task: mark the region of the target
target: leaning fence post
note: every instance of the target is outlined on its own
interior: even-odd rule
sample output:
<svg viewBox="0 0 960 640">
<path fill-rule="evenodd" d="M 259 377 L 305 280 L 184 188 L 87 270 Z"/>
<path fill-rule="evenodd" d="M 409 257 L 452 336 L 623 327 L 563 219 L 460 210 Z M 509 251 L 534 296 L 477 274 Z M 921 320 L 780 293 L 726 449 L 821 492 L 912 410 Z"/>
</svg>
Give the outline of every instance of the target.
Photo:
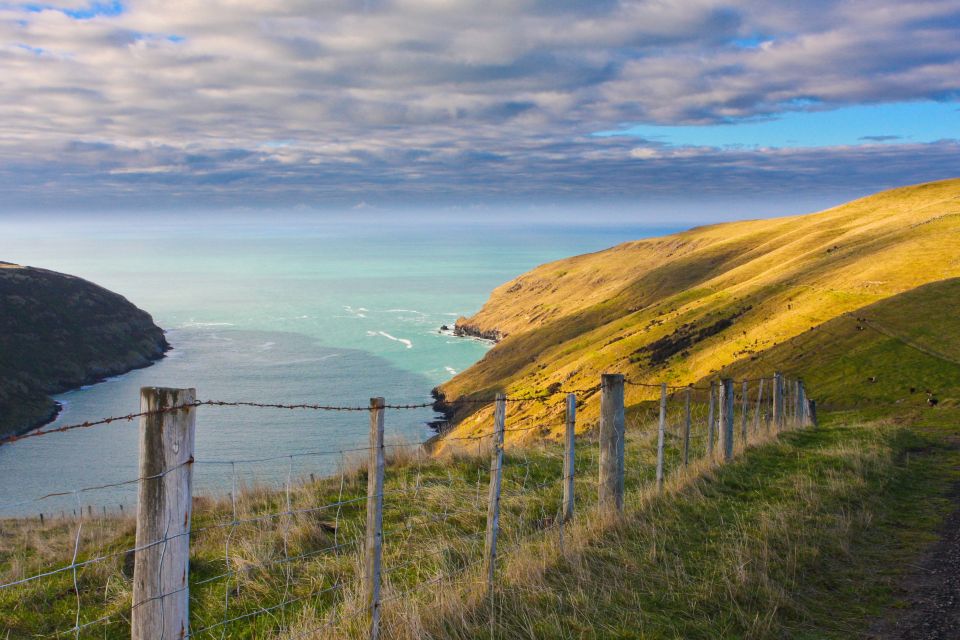
<svg viewBox="0 0 960 640">
<path fill-rule="evenodd" d="M 380 603 L 382 546 L 383 490 L 385 465 L 384 444 L 384 397 L 370 398 L 370 417 L 367 500 L 366 538 L 365 551 L 365 586 L 366 604 L 370 613 L 370 639 L 376 640 L 379 635 L 381 601 Z"/>
<path fill-rule="evenodd" d="M 499 510 L 501 495 L 501 486 L 505 421 L 506 396 L 501 393 L 496 395 L 495 404 L 493 442 L 491 458 L 487 524 L 485 544 L 485 554 L 487 565 L 487 583 L 488 589 L 492 594 L 494 585 L 496 566 L 497 540 L 499 532 Z"/>
<path fill-rule="evenodd" d="M 662 491 L 664 479 L 664 453 L 666 429 L 667 411 L 667 387 L 666 383 L 661 383 L 661 390 L 659 420 L 657 452 L 656 477 L 657 489 Z"/>
<path fill-rule="evenodd" d="M 748 381 L 744 380 L 742 384 L 742 394 L 741 409 L 742 413 L 741 420 L 741 435 L 742 445 L 745 447 L 747 443 L 748 431 L 749 399 L 748 401 Z"/>
<path fill-rule="evenodd" d="M 734 410 L 735 406 L 734 389 L 734 382 L 730 379 L 726 379 L 722 381 L 723 396 L 721 403 L 721 423 L 724 458 L 728 461 L 733 458 L 734 446 Z"/>
<path fill-rule="evenodd" d="M 620 374 L 602 374 L 601 379 L 601 408 L 599 441 L 599 492 L 598 501 L 602 509 L 619 511 L 623 510 L 624 486 L 624 443 L 625 421 L 624 396 L 624 376 Z"/>
<path fill-rule="evenodd" d="M 774 375 L 773 386 L 773 397 L 772 401 L 773 417 L 774 428 L 779 431 L 783 428 L 783 382 L 782 375 L 777 371 Z"/>
<path fill-rule="evenodd" d="M 688 387 L 685 396 L 685 423 L 683 447 L 683 463 L 685 467 L 689 464 L 689 456 L 691 429 L 691 399 L 692 389 Z"/>
<path fill-rule="evenodd" d="M 134 559 L 133 602 L 131 614 L 131 640 L 175 639 L 186 637 L 189 627 L 189 540 L 192 504 L 192 473 L 194 449 L 196 389 L 179 389 L 144 387 L 141 391 L 141 412 L 147 414 L 140 418 L 139 473 L 141 480 L 139 484 Z"/>
<path fill-rule="evenodd" d="M 577 399 L 575 394 L 569 393 L 566 399 L 566 421 L 565 444 L 563 475 L 564 480 L 563 485 L 564 490 L 563 494 L 562 521 L 567 522 L 573 517 L 574 509 L 575 452 L 575 439 L 576 405 Z"/>
<path fill-rule="evenodd" d="M 709 458 L 713 457 L 714 450 L 715 428 L 715 385 L 712 380 L 709 385 L 709 400 L 707 434 L 707 454 Z"/>
</svg>

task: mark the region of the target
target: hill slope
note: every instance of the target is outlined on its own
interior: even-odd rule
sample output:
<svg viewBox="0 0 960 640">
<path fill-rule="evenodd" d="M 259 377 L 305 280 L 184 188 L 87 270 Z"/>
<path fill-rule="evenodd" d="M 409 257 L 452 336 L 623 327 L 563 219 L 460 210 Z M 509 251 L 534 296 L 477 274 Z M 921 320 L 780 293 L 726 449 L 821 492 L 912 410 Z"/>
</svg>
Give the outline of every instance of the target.
<svg viewBox="0 0 960 640">
<path fill-rule="evenodd" d="M 634 381 L 669 381 L 680 385 L 701 380 L 733 362 L 759 354 L 838 316 L 928 283 L 960 275 L 960 179 L 890 190 L 815 214 L 701 227 L 666 237 L 626 243 L 607 250 L 543 265 L 496 289 L 479 313 L 458 323 L 467 332 L 499 333 L 505 337 L 478 363 L 437 389 L 446 400 L 489 394 L 501 389 L 514 393 L 540 392 L 551 387 L 581 388 L 594 386 L 601 371 L 623 372 Z M 520 422 L 559 413 L 558 407 L 515 409 L 513 419 Z M 468 420 L 460 414 L 458 433 L 472 432 L 488 417 L 481 413 Z M 639 386 L 627 389 L 628 404 L 650 399 L 650 391 Z M 587 410 L 583 424 L 587 427 L 594 416 Z"/>
<path fill-rule="evenodd" d="M 868 411 L 875 408 L 881 416 L 893 409 L 933 409 L 938 412 L 960 407 L 960 302 L 960 279 L 949 279 L 922 286 L 877 302 L 829 321 L 751 358 L 740 360 L 722 369 L 723 377 L 749 378 L 779 370 L 790 376 L 803 377 L 809 387 L 816 390 L 817 399 L 825 409 Z"/>
<path fill-rule="evenodd" d="M 22 432 L 45 422 L 57 414 L 57 404 L 48 396 L 145 366 L 161 357 L 169 347 L 161 329 L 154 324 L 150 316 L 119 295 L 77 277 L 36 268 L 0 263 L 0 436 Z"/>
</svg>

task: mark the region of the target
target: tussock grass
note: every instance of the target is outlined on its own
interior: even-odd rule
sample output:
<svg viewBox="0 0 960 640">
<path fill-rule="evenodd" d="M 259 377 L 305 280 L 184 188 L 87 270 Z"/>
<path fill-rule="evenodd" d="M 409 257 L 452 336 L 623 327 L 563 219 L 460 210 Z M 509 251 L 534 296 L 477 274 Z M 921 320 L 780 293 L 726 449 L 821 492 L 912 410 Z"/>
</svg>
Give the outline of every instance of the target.
<svg viewBox="0 0 960 640">
<path fill-rule="evenodd" d="M 669 471 L 662 494 L 652 485 L 656 445 L 647 416 L 633 413 L 627 443 L 627 500 L 622 519 L 596 510 L 596 446 L 589 436 L 578 440 L 577 515 L 567 526 L 557 525 L 562 462 L 558 446 L 547 441 L 507 449 L 497 589 L 488 594 L 482 560 L 489 458 L 485 444 L 436 458 L 412 447 L 394 446 L 386 477 L 383 610 L 384 638 L 712 638 L 851 637 L 891 599 L 890 585 L 898 570 L 934 528 L 944 503 L 935 494 L 959 456 L 933 436 L 919 436 L 892 421 L 867 427 L 841 426 L 779 434 L 760 431 L 750 449 L 739 448 L 734 463 L 718 467 L 705 458 L 703 439 L 694 439 L 693 464 L 683 469 L 674 439 L 667 455 Z M 348 462 L 336 476 L 290 484 L 288 515 L 256 520 L 288 509 L 287 487 L 256 485 L 238 487 L 236 499 L 207 496 L 196 500 L 191 554 L 192 625 L 197 637 L 284 638 L 364 637 L 359 544 L 363 532 L 365 505 L 366 477 L 363 467 Z M 77 602 L 71 571 L 0 593 L 0 624 L 11 639 L 51 635 L 74 626 Z M 0 579 L 9 580 L 70 562 L 76 530 L 75 521 L 6 521 L 0 522 Z M 82 624 L 110 615 L 108 622 L 84 628 L 79 637 L 127 638 L 131 588 L 123 553 L 77 571 Z M 83 521 L 80 560 L 123 550 L 133 545 L 132 521 L 109 517 Z"/>
</svg>

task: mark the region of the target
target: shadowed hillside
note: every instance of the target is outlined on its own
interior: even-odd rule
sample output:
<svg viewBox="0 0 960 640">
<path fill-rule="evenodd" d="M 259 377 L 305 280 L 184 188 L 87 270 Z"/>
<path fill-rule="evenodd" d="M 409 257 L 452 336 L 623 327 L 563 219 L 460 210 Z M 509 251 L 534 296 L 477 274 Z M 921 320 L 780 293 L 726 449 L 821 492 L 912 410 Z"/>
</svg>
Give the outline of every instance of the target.
<svg viewBox="0 0 960 640">
<path fill-rule="evenodd" d="M 22 432 L 43 423 L 56 415 L 58 407 L 49 396 L 148 365 L 169 349 L 162 330 L 154 324 L 150 316 L 119 295 L 79 278 L 46 270 L 0 262 L 0 436 Z"/>
<path fill-rule="evenodd" d="M 479 313 L 458 323 L 467 332 L 499 333 L 505 336 L 484 359 L 437 390 L 448 401 L 504 389 L 512 393 L 534 393 L 552 388 L 583 388 L 595 385 L 602 371 L 622 372 L 635 381 L 669 380 L 676 384 L 696 382 L 734 362 L 760 354 L 839 316 L 931 282 L 960 276 L 960 180 L 949 180 L 886 191 L 817 214 L 701 227 L 670 236 L 622 244 L 607 250 L 546 264 L 499 287 Z M 556 414 L 540 435 L 555 433 L 562 422 L 558 407 L 542 406 L 514 414 L 516 421 Z M 462 422 L 457 434 L 473 432 L 488 416 L 453 415 Z M 650 399 L 650 390 L 634 386 L 627 391 L 628 404 Z M 587 408 L 585 426 L 596 417 Z"/>
<path fill-rule="evenodd" d="M 960 407 L 960 290 L 960 279 L 951 279 L 929 284 L 880 301 L 829 321 L 754 357 L 737 361 L 722 371 L 723 376 L 749 377 L 773 370 L 780 370 L 791 376 L 801 376 L 816 393 L 821 405 L 830 410 L 877 410 L 880 414 L 889 413 L 890 409 L 920 409 L 935 413 Z"/>
</svg>

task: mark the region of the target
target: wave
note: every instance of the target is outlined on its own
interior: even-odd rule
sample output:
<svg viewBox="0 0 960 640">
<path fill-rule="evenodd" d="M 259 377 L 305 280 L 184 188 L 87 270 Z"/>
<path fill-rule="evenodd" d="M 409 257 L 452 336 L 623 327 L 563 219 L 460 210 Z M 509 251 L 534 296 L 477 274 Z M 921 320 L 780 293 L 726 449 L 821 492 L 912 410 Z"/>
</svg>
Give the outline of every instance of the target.
<svg viewBox="0 0 960 640">
<path fill-rule="evenodd" d="M 361 307 L 355 309 L 351 306 L 347 305 L 342 307 L 344 310 L 353 315 L 352 317 L 359 318 L 364 318 L 368 317 L 363 313 L 369 311 L 365 308 Z"/>
<path fill-rule="evenodd" d="M 384 312 L 387 313 L 411 313 L 421 315 L 426 315 L 425 313 L 417 310 L 407 309 L 389 309 Z"/>
<path fill-rule="evenodd" d="M 408 339 L 400 338 L 395 337 L 383 331 L 379 331 L 378 334 L 391 340 L 399 342 L 405 345 L 409 349 L 413 348 L 412 341 Z"/>
<path fill-rule="evenodd" d="M 451 375 L 457 375 L 457 371 L 453 368 L 446 365 L 445 370 Z"/>
<path fill-rule="evenodd" d="M 235 326 L 235 323 L 223 322 L 201 322 L 189 321 L 181 324 L 181 328 L 189 328 L 212 327 Z"/>
</svg>

